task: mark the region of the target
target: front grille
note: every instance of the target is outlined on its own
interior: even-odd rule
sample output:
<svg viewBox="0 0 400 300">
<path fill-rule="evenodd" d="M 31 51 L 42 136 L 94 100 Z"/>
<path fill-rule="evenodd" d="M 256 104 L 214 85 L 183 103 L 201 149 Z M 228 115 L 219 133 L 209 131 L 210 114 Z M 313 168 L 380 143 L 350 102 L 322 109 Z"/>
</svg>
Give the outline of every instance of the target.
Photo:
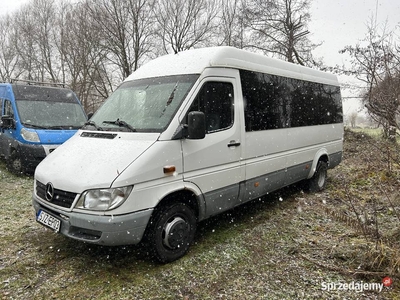
<svg viewBox="0 0 400 300">
<path fill-rule="evenodd" d="M 58 206 L 69 208 L 71 207 L 74 201 L 77 194 L 75 193 L 65 191 L 57 189 L 54 189 L 54 192 L 53 197 L 49 202 L 46 198 L 46 185 L 38 181 L 36 181 L 36 192 L 37 196 L 44 200 Z"/>
</svg>

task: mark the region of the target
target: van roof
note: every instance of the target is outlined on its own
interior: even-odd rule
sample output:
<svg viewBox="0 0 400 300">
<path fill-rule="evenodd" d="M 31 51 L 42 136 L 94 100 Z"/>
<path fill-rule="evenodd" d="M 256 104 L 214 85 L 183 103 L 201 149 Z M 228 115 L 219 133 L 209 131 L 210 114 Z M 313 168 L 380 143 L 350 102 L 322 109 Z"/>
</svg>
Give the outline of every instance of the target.
<svg viewBox="0 0 400 300">
<path fill-rule="evenodd" d="M 327 73 L 284 61 L 267 57 L 266 56 L 227 46 L 220 47 L 213 47 L 189 50 L 159 57 L 145 64 L 129 76 L 126 81 L 138 79 L 164 76 L 171 75 L 194 74 L 201 74 L 205 68 L 219 67 L 240 69 L 277 75 L 310 81 L 314 81 L 334 85 L 338 85 L 337 76 Z"/>
</svg>

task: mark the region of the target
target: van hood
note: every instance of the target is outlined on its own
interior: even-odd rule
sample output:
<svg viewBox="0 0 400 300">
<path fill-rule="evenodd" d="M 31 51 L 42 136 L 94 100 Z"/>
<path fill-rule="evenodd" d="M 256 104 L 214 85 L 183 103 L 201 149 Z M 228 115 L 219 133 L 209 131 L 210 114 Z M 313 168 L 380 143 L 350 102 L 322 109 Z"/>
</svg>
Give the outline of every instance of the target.
<svg viewBox="0 0 400 300">
<path fill-rule="evenodd" d="M 110 187 L 115 179 L 134 161 L 147 149 L 151 147 L 158 139 L 160 133 L 133 133 L 101 132 L 81 131 L 81 130 L 66 142 L 60 146 L 44 159 L 37 167 L 35 173 L 35 179 L 44 184 L 51 182 L 55 189 L 77 193 L 81 193 L 85 190 L 89 189 Z"/>
</svg>

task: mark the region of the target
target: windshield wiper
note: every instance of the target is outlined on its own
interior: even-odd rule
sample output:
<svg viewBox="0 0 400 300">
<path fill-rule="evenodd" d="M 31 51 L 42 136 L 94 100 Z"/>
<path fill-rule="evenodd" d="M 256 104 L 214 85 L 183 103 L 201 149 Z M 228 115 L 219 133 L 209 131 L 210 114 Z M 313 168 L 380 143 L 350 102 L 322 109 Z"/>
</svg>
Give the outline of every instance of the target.
<svg viewBox="0 0 400 300">
<path fill-rule="evenodd" d="M 52 129 L 65 130 L 71 130 L 80 129 L 81 127 L 82 126 L 70 125 L 57 125 L 53 126 L 49 126 L 48 129 Z"/>
<path fill-rule="evenodd" d="M 174 87 L 173 90 L 170 95 L 167 101 L 167 102 L 166 106 L 170 105 L 175 96 L 175 92 L 177 89 L 179 82 L 179 80 Z"/>
<path fill-rule="evenodd" d="M 177 89 L 179 82 L 179 80 L 174 87 L 167 101 L 166 105 L 161 113 L 160 118 L 163 116 L 167 108 L 172 102 L 175 96 L 175 92 Z"/>
<path fill-rule="evenodd" d="M 134 128 L 129 124 L 122 120 L 118 119 L 115 121 L 103 121 L 104 124 L 112 124 L 120 127 L 124 127 L 128 129 L 133 132 L 136 132 L 136 129 Z"/>
<path fill-rule="evenodd" d="M 28 123 L 22 123 L 22 125 L 23 125 L 30 128 L 43 129 L 49 129 L 49 127 L 37 125 Z"/>
<path fill-rule="evenodd" d="M 99 131 L 103 131 L 103 128 L 102 128 L 98 126 L 97 125 L 94 121 L 90 121 L 90 120 L 86 122 L 83 127 L 90 126 L 96 127 L 94 128 Z"/>
</svg>

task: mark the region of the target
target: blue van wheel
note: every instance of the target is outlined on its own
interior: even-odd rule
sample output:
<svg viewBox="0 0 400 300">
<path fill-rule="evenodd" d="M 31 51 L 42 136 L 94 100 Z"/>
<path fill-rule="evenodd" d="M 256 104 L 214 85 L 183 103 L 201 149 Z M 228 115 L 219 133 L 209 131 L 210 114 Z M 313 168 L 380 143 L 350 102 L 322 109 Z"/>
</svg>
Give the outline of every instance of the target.
<svg viewBox="0 0 400 300">
<path fill-rule="evenodd" d="M 7 164 L 8 168 L 12 173 L 17 174 L 21 174 L 23 171 L 23 167 L 22 160 L 17 150 L 13 149 L 8 159 Z"/>
</svg>

